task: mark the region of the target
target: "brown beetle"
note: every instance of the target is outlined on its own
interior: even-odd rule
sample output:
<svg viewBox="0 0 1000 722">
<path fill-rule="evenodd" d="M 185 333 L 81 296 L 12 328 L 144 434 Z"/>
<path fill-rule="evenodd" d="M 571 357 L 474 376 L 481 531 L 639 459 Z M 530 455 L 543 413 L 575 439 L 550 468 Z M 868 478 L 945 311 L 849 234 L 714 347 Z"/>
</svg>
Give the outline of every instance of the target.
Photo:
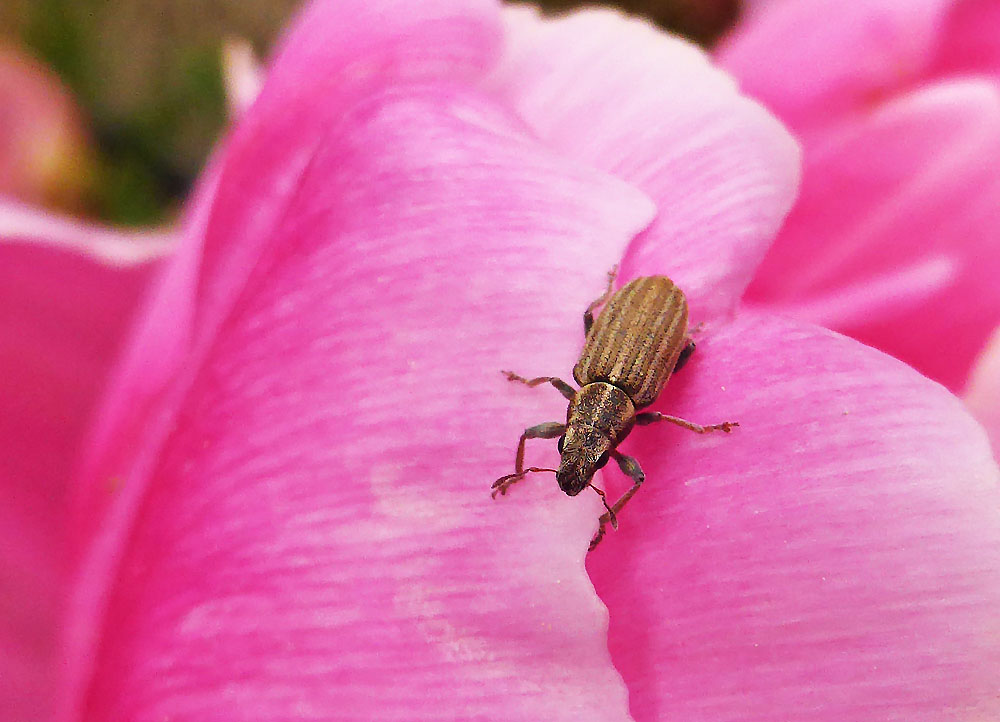
<svg viewBox="0 0 1000 722">
<path fill-rule="evenodd" d="M 687 336 L 688 306 L 683 292 L 666 276 L 639 277 L 613 293 L 615 270 L 610 272 L 607 292 L 588 306 L 584 314 L 585 344 L 572 375 L 581 388 L 577 391 L 557 377 L 525 378 L 505 370 L 506 378 L 534 387 L 548 382 L 569 400 L 566 423 L 550 422 L 527 428 L 519 439 L 514 473 L 494 481 L 492 497 L 505 494 L 508 488 L 531 472 L 554 471 L 561 490 L 573 497 L 589 486 L 602 497 L 607 512 L 599 518 L 599 528 L 590 545 L 591 551 L 602 540 L 608 523 L 617 528 L 617 514 L 644 482 L 644 474 L 637 460 L 615 450 L 635 426 L 667 421 L 699 433 L 721 430 L 728 433 L 738 422 L 726 422 L 705 426 L 656 412 L 636 413 L 656 400 L 672 373 L 685 363 L 696 346 Z M 633 486 L 609 507 L 604 492 L 591 484 L 592 476 L 609 461 L 613 457 L 623 472 L 633 480 Z M 558 469 L 523 466 L 527 438 L 557 438 L 561 461 Z M 607 304 L 595 322 L 594 310 L 607 300 Z"/>
</svg>

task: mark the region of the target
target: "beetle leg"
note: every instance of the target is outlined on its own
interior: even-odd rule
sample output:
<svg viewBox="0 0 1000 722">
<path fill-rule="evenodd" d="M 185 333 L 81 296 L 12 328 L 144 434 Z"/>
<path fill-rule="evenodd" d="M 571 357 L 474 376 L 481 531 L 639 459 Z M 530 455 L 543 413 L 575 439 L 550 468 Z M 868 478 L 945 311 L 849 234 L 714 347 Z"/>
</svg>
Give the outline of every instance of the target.
<svg viewBox="0 0 1000 722">
<path fill-rule="evenodd" d="M 696 346 L 695 342 L 692 338 L 688 338 L 684 347 L 681 351 L 675 364 L 672 372 L 675 373 L 681 369 L 687 362 L 695 350 Z"/>
<path fill-rule="evenodd" d="M 624 506 L 637 491 L 644 481 L 645 477 L 638 461 L 634 458 L 615 451 L 611 454 L 618 464 L 621 470 L 634 482 L 633 486 L 624 493 L 599 519 L 599 527 L 597 532 L 590 542 L 588 551 L 592 551 L 604 537 L 607 524 L 611 523 L 613 528 L 617 529 L 617 515 Z"/>
<path fill-rule="evenodd" d="M 735 427 L 739 426 L 739 422 L 723 422 L 718 424 L 706 425 L 701 425 L 676 417 L 667 415 L 657 412 L 645 412 L 637 414 L 635 418 L 636 424 L 642 426 L 663 421 L 669 422 L 688 429 L 697 433 L 702 434 L 718 430 L 728 433 Z"/>
<path fill-rule="evenodd" d="M 557 422 L 548 422 L 525 429 L 520 438 L 516 455 L 515 472 L 522 473 L 525 448 L 525 441 L 530 438 L 541 438 L 545 439 L 556 438 L 562 435 L 565 431 L 567 425 Z"/>
<path fill-rule="evenodd" d="M 538 377 L 530 380 L 525 378 L 510 371 L 500 371 L 508 380 L 520 382 L 532 388 L 547 382 L 557 389 L 567 400 L 572 400 L 576 392 L 568 383 L 556 377 Z"/>
<path fill-rule="evenodd" d="M 520 438 L 517 449 L 514 474 L 508 475 L 496 480 L 492 486 L 494 490 L 491 495 L 494 499 L 497 493 L 504 495 L 510 486 L 523 478 L 528 472 L 545 470 L 532 467 L 526 470 L 523 466 L 526 440 L 530 438 L 555 438 L 562 435 L 565 431 L 565 424 L 554 422 L 548 422 L 525 429 Z"/>
<path fill-rule="evenodd" d="M 590 304 L 587 308 L 584 314 L 584 320 L 585 336 L 589 333 L 594 321 L 594 312 L 597 307 L 604 303 L 613 292 L 614 281 L 617 275 L 618 267 L 616 264 L 608 273 L 608 284 L 605 293 Z"/>
<path fill-rule="evenodd" d="M 561 424 L 557 421 L 548 421 L 537 426 L 532 426 L 526 429 L 517 443 L 517 454 L 514 458 L 514 469 L 519 475 L 524 467 L 524 442 L 530 439 L 553 439 L 563 435 L 566 431 L 566 424 Z"/>
</svg>

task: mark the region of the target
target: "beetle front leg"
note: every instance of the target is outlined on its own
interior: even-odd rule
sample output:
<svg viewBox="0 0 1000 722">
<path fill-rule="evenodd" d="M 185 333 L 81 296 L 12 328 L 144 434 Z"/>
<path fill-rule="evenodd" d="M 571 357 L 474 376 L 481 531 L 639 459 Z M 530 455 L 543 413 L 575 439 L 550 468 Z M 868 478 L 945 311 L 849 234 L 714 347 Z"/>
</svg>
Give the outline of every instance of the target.
<svg viewBox="0 0 1000 722">
<path fill-rule="evenodd" d="M 494 499 L 497 494 L 505 495 L 507 489 L 516 482 L 521 480 L 529 472 L 547 470 L 534 467 L 527 469 L 523 467 L 526 440 L 530 438 L 556 438 L 562 435 L 566 428 L 565 424 L 554 422 L 548 422 L 525 429 L 519 440 L 515 463 L 515 473 L 500 478 L 493 482 L 491 495 Z"/>
<path fill-rule="evenodd" d="M 594 311 L 609 298 L 613 291 L 614 282 L 617 276 L 618 266 L 614 265 L 608 274 L 608 284 L 605 293 L 590 304 L 585 311 L 584 316 L 584 320 L 585 336 L 588 335 L 594 321 Z"/>
<path fill-rule="evenodd" d="M 512 372 L 504 370 L 500 372 L 510 381 L 522 382 L 530 388 L 535 387 L 544 383 L 549 383 L 559 391 L 563 396 L 569 400 L 573 399 L 576 393 L 572 386 L 557 377 L 539 377 L 532 379 L 528 379 Z"/>
<path fill-rule="evenodd" d="M 706 425 L 701 425 L 676 417 L 667 415 L 657 412 L 644 412 L 636 415 L 636 425 L 642 426 L 663 421 L 669 422 L 700 434 L 708 433 L 717 430 L 721 430 L 727 433 L 731 432 L 732 428 L 740 426 L 738 422 L 723 422 L 718 424 Z"/>
<path fill-rule="evenodd" d="M 607 524 L 611 523 L 612 527 L 617 529 L 617 514 L 638 490 L 644 481 L 645 476 L 637 460 L 633 457 L 627 456 L 616 451 L 611 454 L 618 464 L 620 468 L 635 484 L 628 490 L 611 506 L 609 510 L 599 518 L 599 528 L 589 545 L 588 551 L 592 551 L 604 537 Z"/>
</svg>

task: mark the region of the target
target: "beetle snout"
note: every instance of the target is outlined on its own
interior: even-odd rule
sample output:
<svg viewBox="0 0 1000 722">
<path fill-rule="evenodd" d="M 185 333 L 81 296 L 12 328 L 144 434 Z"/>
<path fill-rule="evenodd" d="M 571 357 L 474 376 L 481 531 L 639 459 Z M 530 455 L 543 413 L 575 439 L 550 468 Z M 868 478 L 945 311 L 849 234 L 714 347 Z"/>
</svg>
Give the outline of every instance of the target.
<svg viewBox="0 0 1000 722">
<path fill-rule="evenodd" d="M 590 479 L 582 476 L 579 469 L 562 463 L 556 474 L 557 481 L 561 490 L 569 496 L 576 496 L 588 486 Z"/>
</svg>

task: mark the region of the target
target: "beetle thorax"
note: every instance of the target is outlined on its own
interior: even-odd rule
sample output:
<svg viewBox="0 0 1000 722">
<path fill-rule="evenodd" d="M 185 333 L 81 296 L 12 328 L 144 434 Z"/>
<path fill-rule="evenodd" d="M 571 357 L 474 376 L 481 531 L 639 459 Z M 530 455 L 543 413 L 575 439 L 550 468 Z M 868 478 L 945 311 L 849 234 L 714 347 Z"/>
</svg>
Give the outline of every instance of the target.
<svg viewBox="0 0 1000 722">
<path fill-rule="evenodd" d="M 635 424 L 635 408 L 629 396 L 619 388 L 607 382 L 595 382 L 586 385 L 578 391 L 568 407 L 567 416 L 567 426 L 572 427 L 576 425 L 590 426 L 606 435 L 616 444 L 625 438 Z"/>
</svg>

